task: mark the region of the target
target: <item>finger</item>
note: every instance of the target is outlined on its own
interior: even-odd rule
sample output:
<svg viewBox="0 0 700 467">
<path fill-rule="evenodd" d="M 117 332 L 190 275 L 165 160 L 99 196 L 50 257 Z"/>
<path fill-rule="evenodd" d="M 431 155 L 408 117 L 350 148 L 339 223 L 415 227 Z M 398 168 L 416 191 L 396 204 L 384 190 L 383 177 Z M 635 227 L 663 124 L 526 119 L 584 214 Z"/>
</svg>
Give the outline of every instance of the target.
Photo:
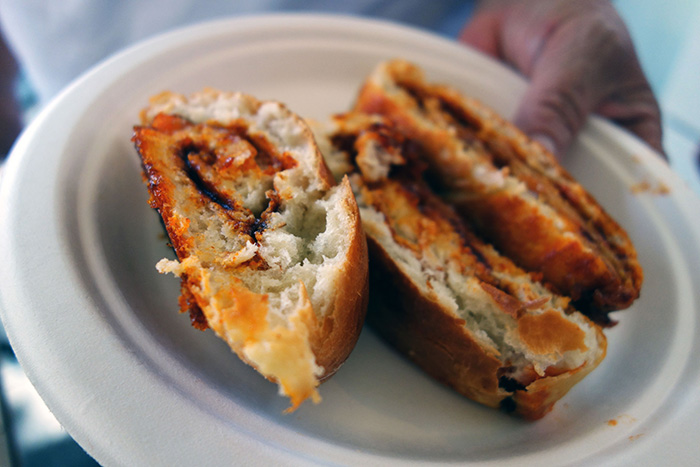
<svg viewBox="0 0 700 467">
<path fill-rule="evenodd" d="M 639 137 L 644 141 L 662 157 L 668 161 L 668 157 L 665 151 L 662 142 L 662 131 L 658 121 L 651 118 L 644 118 L 642 119 L 635 119 L 625 123 L 621 123 L 620 126 L 621 126 Z"/>
<path fill-rule="evenodd" d="M 497 58 L 501 58 L 501 53 L 499 43 L 500 41 L 499 36 L 501 28 L 502 15 L 490 10 L 478 11 L 473 18 L 461 31 L 458 40 L 462 43 L 466 44 L 491 56 Z"/>
<path fill-rule="evenodd" d="M 556 155 L 561 156 L 570 145 L 599 100 L 595 88 L 588 83 L 585 74 L 580 74 L 576 66 L 565 68 L 550 67 L 545 64 L 534 73 L 514 118 L 514 123 L 534 139 L 538 140 Z"/>
<path fill-rule="evenodd" d="M 634 134 L 643 140 L 663 157 L 667 159 L 662 142 L 661 113 L 658 103 L 647 81 L 640 72 L 641 79 L 635 84 L 625 87 L 624 92 L 619 92 L 609 98 L 597 108 L 596 113 L 610 120 Z"/>
</svg>

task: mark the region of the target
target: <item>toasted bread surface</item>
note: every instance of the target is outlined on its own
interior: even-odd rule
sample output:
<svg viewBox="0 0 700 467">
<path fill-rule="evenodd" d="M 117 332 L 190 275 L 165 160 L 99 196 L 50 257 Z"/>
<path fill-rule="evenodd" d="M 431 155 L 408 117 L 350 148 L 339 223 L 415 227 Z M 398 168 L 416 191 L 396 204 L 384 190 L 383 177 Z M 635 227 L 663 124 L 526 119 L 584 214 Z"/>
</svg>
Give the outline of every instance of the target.
<svg viewBox="0 0 700 467">
<path fill-rule="evenodd" d="M 386 340 L 403 352 L 429 374 L 471 399 L 492 407 L 502 407 L 528 418 L 540 418 L 578 381 L 601 362 L 606 352 L 606 338 L 597 326 L 570 306 L 569 299 L 552 292 L 481 239 L 453 209 L 434 193 L 424 178 L 424 165 L 417 153 L 419 149 L 411 138 L 396 130 L 389 120 L 359 112 L 336 117 L 327 127 L 317 126 L 317 139 L 337 177 L 348 174 L 358 201 L 363 224 L 370 246 L 371 303 L 368 320 Z"/>
<path fill-rule="evenodd" d="M 628 308 L 639 295 L 643 276 L 634 247 L 627 234 L 604 210 L 592 196 L 539 144 L 530 140 L 514 126 L 475 99 L 465 96 L 449 86 L 428 82 L 420 68 L 401 59 L 380 64 L 361 88 L 355 110 L 386 116 L 397 129 L 415 140 L 422 158 L 429 166 L 439 191 L 477 230 L 503 253 L 528 271 L 537 271 L 561 293 L 573 298 L 578 308 L 602 324 L 610 324 L 608 312 Z"/>
</svg>

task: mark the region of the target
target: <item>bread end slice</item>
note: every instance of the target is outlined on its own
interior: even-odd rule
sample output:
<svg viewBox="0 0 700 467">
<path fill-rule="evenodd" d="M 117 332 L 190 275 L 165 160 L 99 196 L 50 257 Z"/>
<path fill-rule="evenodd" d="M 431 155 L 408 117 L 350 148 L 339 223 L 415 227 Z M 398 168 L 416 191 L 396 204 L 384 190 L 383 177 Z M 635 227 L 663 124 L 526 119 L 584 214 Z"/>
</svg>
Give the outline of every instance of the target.
<svg viewBox="0 0 700 467">
<path fill-rule="evenodd" d="M 456 212 L 433 192 L 423 178 L 424 165 L 416 158 L 414 142 L 395 128 L 391 122 L 379 116 L 351 113 L 335 117 L 331 123 L 314 125 L 318 143 L 333 168 L 348 172 L 358 203 L 369 245 L 371 302 L 367 319 L 383 338 L 436 379 L 475 401 L 534 419 L 543 417 L 566 392 L 599 364 L 606 354 L 607 342 L 599 327 L 570 306 L 570 300 L 553 292 L 477 236 Z"/>
<path fill-rule="evenodd" d="M 359 336 L 366 310 L 368 274 L 366 243 L 353 193 L 347 180 L 336 185 L 316 146 L 312 134 L 304 122 L 280 103 L 259 101 L 249 95 L 208 90 L 187 97 L 167 92 L 156 96 L 141 115 L 142 124 L 135 127 L 133 139 L 142 162 L 152 206 L 159 212 L 178 259 L 158 262 L 158 271 L 177 275 L 182 282 L 182 308 L 204 317 L 199 326 L 211 328 L 239 357 L 269 379 L 279 384 L 280 392 L 290 398 L 292 411 L 308 398 L 319 402 L 318 384 L 335 373 L 349 355 Z"/>
</svg>

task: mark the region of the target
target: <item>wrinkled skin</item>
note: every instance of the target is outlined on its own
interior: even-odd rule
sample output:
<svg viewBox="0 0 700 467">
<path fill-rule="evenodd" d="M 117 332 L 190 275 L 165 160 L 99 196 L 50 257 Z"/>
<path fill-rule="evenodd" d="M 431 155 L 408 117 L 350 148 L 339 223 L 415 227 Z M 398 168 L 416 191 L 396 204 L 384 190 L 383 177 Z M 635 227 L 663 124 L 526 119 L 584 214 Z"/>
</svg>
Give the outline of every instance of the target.
<svg viewBox="0 0 700 467">
<path fill-rule="evenodd" d="M 547 146 L 558 156 L 563 155 L 592 112 L 612 121 L 635 134 L 663 155 L 659 106 L 643 72 L 626 26 L 608 0 L 483 0 L 471 20 L 463 29 L 460 40 L 514 67 L 531 81 L 513 121 L 524 131 Z"/>
<path fill-rule="evenodd" d="M 538 139 L 560 156 L 564 153 L 590 113 L 596 113 L 617 123 L 639 136 L 653 148 L 662 152 L 659 108 L 641 68 L 625 25 L 611 4 L 603 0 L 482 0 L 473 18 L 462 32 L 460 40 L 477 48 L 488 54 L 513 66 L 532 81 L 514 121 L 526 132 Z M 0 35 L 0 62 L 2 71 L 0 78 L 0 161 L 21 128 L 19 113 L 11 92 L 16 66 Z"/>
</svg>

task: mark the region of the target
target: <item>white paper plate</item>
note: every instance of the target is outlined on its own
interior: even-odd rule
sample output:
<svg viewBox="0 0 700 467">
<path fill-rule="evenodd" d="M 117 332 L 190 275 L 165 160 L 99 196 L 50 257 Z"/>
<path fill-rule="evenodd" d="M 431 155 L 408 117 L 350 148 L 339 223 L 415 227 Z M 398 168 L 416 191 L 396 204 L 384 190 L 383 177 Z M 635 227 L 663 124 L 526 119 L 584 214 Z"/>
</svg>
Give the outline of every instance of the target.
<svg viewBox="0 0 700 467">
<path fill-rule="evenodd" d="M 97 67 L 62 93 L 31 125 L 15 148 L 4 171 L 0 199 L 0 296 L 3 322 L 19 360 L 42 397 L 71 435 L 101 463 L 127 465 L 305 464 L 310 463 L 374 464 L 442 462 L 503 465 L 589 463 L 636 464 L 696 460 L 700 454 L 700 359 L 699 323 L 700 231 L 697 199 L 644 144 L 601 121 L 592 121 L 566 159 L 566 165 L 629 232 L 637 246 L 647 276 L 641 298 L 630 310 L 619 314 L 620 325 L 608 331 L 609 355 L 598 369 L 569 393 L 544 420 L 530 424 L 472 403 L 427 378 L 365 329 L 355 352 L 338 374 L 320 388 L 324 401 L 284 416 L 287 401 L 276 394 L 276 387 L 239 362 L 213 334 L 191 330 L 187 316 L 177 314 L 178 281 L 155 272 L 156 260 L 169 254 L 156 213 L 149 208 L 137 157 L 130 142 L 131 128 L 149 96 L 165 89 L 187 93 L 209 86 L 280 100 L 305 117 L 321 118 L 348 108 L 363 78 L 381 60 L 400 56 L 424 66 L 432 79 L 453 84 L 510 116 L 525 86 L 513 73 L 464 47 L 406 27 L 357 19 L 317 16 L 271 16 L 216 22 L 169 34 L 139 45 Z M 656 194 L 658 187 L 669 187 L 669 194 Z"/>
</svg>

